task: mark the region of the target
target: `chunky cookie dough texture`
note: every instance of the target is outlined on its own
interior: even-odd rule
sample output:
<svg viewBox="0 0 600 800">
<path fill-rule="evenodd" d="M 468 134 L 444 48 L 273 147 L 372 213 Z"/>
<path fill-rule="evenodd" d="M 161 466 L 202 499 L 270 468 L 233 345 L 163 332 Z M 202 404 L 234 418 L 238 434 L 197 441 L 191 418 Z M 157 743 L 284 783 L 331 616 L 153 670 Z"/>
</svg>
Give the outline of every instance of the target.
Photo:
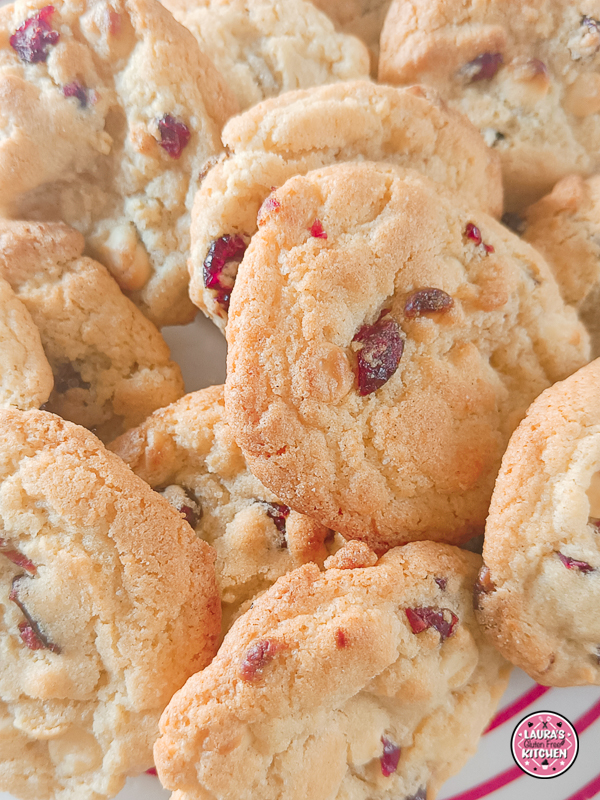
<svg viewBox="0 0 600 800">
<path fill-rule="evenodd" d="M 202 50 L 207 53 L 233 90 L 240 108 L 245 110 L 266 98 L 290 91 L 342 80 L 369 77 L 369 55 L 364 45 L 354 37 L 336 32 L 331 21 L 308 0 L 161 0 L 174 16 L 194 34 Z"/>
<path fill-rule="evenodd" d="M 110 446 L 138 475 L 172 502 L 200 537 L 213 546 L 216 553 L 216 570 L 222 604 L 224 633 L 255 596 L 270 587 L 278 577 L 309 561 L 322 563 L 336 545 L 333 532 L 309 518 L 290 509 L 252 475 L 226 421 L 222 386 L 215 386 L 186 396 L 169 407 L 156 412 L 140 426 L 127 432 Z"/>
<path fill-rule="evenodd" d="M 253 237 L 238 274 L 227 331 L 229 345 L 226 405 L 229 422 L 254 474 L 291 507 L 352 538 L 363 539 L 377 551 L 419 538 L 461 543 L 482 531 L 499 465 L 510 436 L 537 394 L 589 361 L 589 337 L 572 308 L 566 306 L 542 256 L 493 219 L 414 171 L 368 163 L 336 165 L 292 179 L 271 195 L 261 210 L 259 232 Z"/>
<path fill-rule="evenodd" d="M 220 627 L 220 611 L 211 547 L 199 540 L 176 512 L 86 430 L 41 411 L 0 410 L 0 417 L 0 638 L 0 788 L 26 800 L 98 800 L 116 795 L 127 777 L 152 767 L 152 745 L 157 736 L 159 715 L 175 692 L 193 673 L 207 665 L 215 653 Z"/>
<path fill-rule="evenodd" d="M 460 0 L 393 0 L 382 32 L 379 79 L 400 85 L 420 81 L 433 85 L 452 106 L 467 115 L 501 157 L 508 210 L 519 210 L 548 193 L 559 179 L 571 173 L 588 175 L 600 169 L 600 0 L 527 0 L 487 0 L 465 3 Z"/>
<path fill-rule="evenodd" d="M 566 302 L 575 306 L 581 318 L 591 334 L 593 355 L 600 357 L 600 176 L 594 176 L 586 180 L 575 174 L 561 180 L 550 193 L 524 212 L 522 225 L 524 229 L 523 238 L 540 251 L 547 261 L 553 272 Z"/>
<path fill-rule="evenodd" d="M 155 760 L 162 783 L 174 791 L 173 800 L 251 800 L 259 796 L 268 800 L 368 800 L 435 797 L 442 782 L 459 770 L 473 753 L 507 683 L 509 666 L 484 639 L 474 617 L 471 594 L 481 557 L 448 546 L 422 542 L 392 550 L 379 560 L 369 550 L 361 563 L 355 554 L 347 564 L 342 549 L 323 574 L 316 565 L 306 565 L 279 579 L 231 629 L 211 666 L 195 676 L 175 695 L 161 719 L 161 736 L 155 747 Z"/>
<path fill-rule="evenodd" d="M 180 367 L 170 360 L 169 349 L 158 330 L 121 291 L 106 269 L 100 264 L 82 255 L 84 244 L 83 235 L 61 223 L 45 224 L 0 220 L 0 276 L 8 282 L 29 313 L 38 330 L 45 353 L 54 374 L 54 388 L 44 408 L 91 429 L 102 439 L 108 440 L 141 421 L 156 409 L 178 399 L 184 390 Z"/>
<path fill-rule="evenodd" d="M 45 355 L 37 328 L 24 304 L 18 299 L 8 283 L 0 277 L 0 407 L 14 407 L 23 410 L 38 408 L 47 401 L 52 390 L 54 381 L 51 368 Z"/>
<path fill-rule="evenodd" d="M 476 593 L 479 620 L 492 643 L 509 659 L 544 685 L 560 686 L 600 683 L 600 360 L 596 360 L 566 380 L 548 389 L 535 401 L 511 439 L 497 480 L 486 528 L 483 553 L 484 563 Z"/>
<path fill-rule="evenodd" d="M 329 164 L 351 161 L 381 161 L 414 168 L 453 190 L 460 191 L 471 203 L 498 217 L 502 214 L 502 186 L 499 160 L 465 117 L 449 109 L 435 92 L 425 87 L 394 88 L 363 81 L 355 81 L 290 93 L 262 103 L 230 121 L 223 131 L 223 140 L 230 154 L 208 173 L 196 198 L 193 210 L 190 295 L 193 301 L 223 329 L 226 325 L 229 300 L 237 266 L 250 239 L 257 229 L 257 213 L 271 191 L 292 177 Z M 216 252 L 226 237 L 239 242 L 236 253 L 223 256 L 223 270 L 217 274 L 215 268 Z"/>
<path fill-rule="evenodd" d="M 191 320 L 195 312 L 187 294 L 190 211 L 205 162 L 223 151 L 219 135 L 223 122 L 237 110 L 237 104 L 214 66 L 200 50 L 195 38 L 155 0 L 57 0 L 51 4 L 19 1 L 0 10 L 0 127 L 4 132 L 0 146 L 0 205 L 4 215 L 19 219 L 58 220 L 71 224 L 86 236 L 87 253 L 107 266 L 121 287 L 156 324 L 180 324 Z"/>
</svg>

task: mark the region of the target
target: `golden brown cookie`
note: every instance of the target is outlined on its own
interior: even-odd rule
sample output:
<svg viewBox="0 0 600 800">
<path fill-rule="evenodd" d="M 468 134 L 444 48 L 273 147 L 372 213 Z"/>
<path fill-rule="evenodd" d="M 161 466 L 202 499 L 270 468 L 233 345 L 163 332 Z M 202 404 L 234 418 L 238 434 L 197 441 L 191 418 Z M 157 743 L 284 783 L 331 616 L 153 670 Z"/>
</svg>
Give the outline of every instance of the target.
<svg viewBox="0 0 600 800">
<path fill-rule="evenodd" d="M 350 537 L 363 539 L 377 551 L 421 537 L 458 544 L 481 532 L 502 455 L 511 434 L 534 398 L 552 383 L 567 376 L 588 361 L 589 340 L 573 309 L 565 306 L 548 266 L 536 251 L 482 211 L 475 209 L 418 173 L 380 164 L 340 164 L 291 179 L 269 197 L 260 211 L 260 226 L 243 258 L 233 294 L 227 336 L 229 345 L 226 405 L 229 422 L 254 474 L 289 506 Z"/>
<path fill-rule="evenodd" d="M 511 438 L 495 488 L 485 532 L 483 556 L 485 562 L 476 591 L 478 617 L 490 641 L 511 661 L 544 685 L 563 686 L 600 683 L 600 360 L 596 360 L 564 381 L 546 390 L 534 403 Z"/>
<path fill-rule="evenodd" d="M 191 206 L 205 162 L 223 151 L 219 136 L 223 123 L 238 108 L 222 78 L 191 35 L 155 0 L 57 0 L 51 5 L 20 0 L 0 10 L 0 126 L 5 133 L 0 143 L 0 205 L 4 215 L 18 219 L 59 220 L 69 223 L 85 234 L 88 253 L 108 267 L 123 289 L 157 325 L 181 324 L 192 320 L 195 311 L 187 295 L 187 263 Z"/>
<path fill-rule="evenodd" d="M 0 788 L 26 800 L 98 800 L 116 795 L 127 778 L 152 766 L 152 746 L 158 732 L 158 718 L 175 690 L 213 658 L 220 627 L 220 612 L 211 548 L 197 538 L 176 512 L 86 430 L 41 411 L 24 412 L 1 409 L 0 416 L 0 638 Z"/>
<path fill-rule="evenodd" d="M 381 36 L 379 79 L 396 84 L 423 82 L 435 87 L 452 107 L 466 114 L 501 157 L 508 210 L 520 210 L 549 192 L 558 180 L 571 173 L 588 175 L 600 169 L 600 0 L 528 0 L 525 6 L 520 0 L 490 0 L 474 3 L 461 0 L 393 0 Z"/>
<path fill-rule="evenodd" d="M 44 408 L 94 431 L 101 439 L 108 440 L 140 422 L 154 410 L 179 398 L 184 390 L 180 369 L 170 358 L 169 350 L 159 331 L 121 291 L 114 280 L 102 265 L 82 255 L 85 242 L 81 234 L 65 225 L 57 223 L 42 224 L 0 220 L 0 274 L 12 287 L 18 298 L 26 307 L 39 331 L 43 347 L 54 374 L 54 389 Z"/>
<path fill-rule="evenodd" d="M 255 596 L 264 591 L 280 576 L 309 561 L 322 564 L 334 545 L 333 533 L 318 523 L 284 505 L 252 475 L 226 421 L 222 386 L 216 386 L 187 395 L 167 408 L 157 411 L 140 426 L 129 431 L 109 445 L 138 475 L 169 500 L 180 512 L 200 537 L 212 545 L 216 553 L 216 570 L 223 611 L 223 633 Z"/>
<path fill-rule="evenodd" d="M 476 748 L 478 740 L 493 712 L 508 680 L 509 666 L 482 637 L 472 610 L 472 589 L 481 557 L 447 546 L 423 542 L 392 550 L 373 566 L 356 563 L 355 568 L 337 568 L 343 549 L 324 574 L 314 565 L 306 565 L 279 579 L 231 629 L 211 666 L 195 676 L 175 695 L 161 719 L 161 736 L 155 747 L 155 758 L 161 782 L 174 791 L 173 800 L 196 800 L 210 796 L 216 800 L 288 800 L 434 798 L 442 782 L 459 770 Z"/>
<path fill-rule="evenodd" d="M 393 88 L 359 80 L 290 93 L 262 103 L 230 121 L 223 131 L 223 139 L 231 154 L 208 173 L 196 198 L 193 211 L 190 297 L 224 331 L 235 272 L 250 239 L 257 229 L 256 219 L 260 206 L 272 190 L 292 177 L 329 164 L 350 161 L 382 161 L 416 169 L 451 189 L 462 192 L 474 206 L 479 206 L 492 215 L 500 216 L 502 209 L 502 187 L 499 161 L 466 118 L 448 109 L 435 93 L 425 87 Z"/>
</svg>

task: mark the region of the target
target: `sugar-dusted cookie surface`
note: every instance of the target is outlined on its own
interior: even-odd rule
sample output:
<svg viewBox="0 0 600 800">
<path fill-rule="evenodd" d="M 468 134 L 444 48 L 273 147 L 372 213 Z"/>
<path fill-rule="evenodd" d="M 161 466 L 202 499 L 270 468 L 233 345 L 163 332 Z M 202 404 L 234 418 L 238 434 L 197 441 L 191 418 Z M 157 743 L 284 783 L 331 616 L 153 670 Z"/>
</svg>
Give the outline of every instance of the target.
<svg viewBox="0 0 600 800">
<path fill-rule="evenodd" d="M 229 344 L 226 405 L 229 422 L 254 474 L 287 504 L 351 538 L 363 538 L 375 550 L 422 538 L 461 543 L 482 531 L 497 471 L 508 439 L 533 399 L 552 383 L 588 362 L 589 340 L 573 309 L 565 305 L 547 265 L 536 251 L 483 212 L 463 205 L 461 200 L 418 173 L 380 164 L 339 164 L 292 179 L 271 195 L 260 212 L 260 227 L 244 257 L 233 294 L 227 335 Z"/>
<path fill-rule="evenodd" d="M 187 296 L 187 263 L 191 206 L 205 162 L 222 151 L 219 133 L 223 123 L 238 107 L 220 75 L 190 34 L 155 0 L 58 0 L 52 4 L 19 1 L 0 10 L 0 127 L 6 132 L 0 143 L 0 205 L 4 214 L 18 219 L 61 220 L 74 226 L 86 236 L 87 252 L 108 267 L 124 291 L 158 324 L 180 324 L 191 320 L 195 311 Z"/>
<path fill-rule="evenodd" d="M 175 511 L 86 430 L 43 411 L 22 412 L 2 409 L 0 413 L 0 625 L 0 726 L 0 788 L 26 800 L 95 800 L 116 795 L 128 776 L 152 766 L 152 746 L 158 732 L 158 718 L 175 690 L 214 656 L 221 622 L 211 548 L 198 539 Z"/>
<path fill-rule="evenodd" d="M 254 596 L 268 588 L 278 577 L 308 561 L 323 563 L 333 543 L 333 534 L 327 528 L 284 505 L 252 475 L 226 421 L 222 386 L 215 386 L 186 396 L 170 406 L 154 413 L 140 426 L 128 432 L 109 445 L 137 474 L 168 499 L 178 508 L 199 536 L 214 547 L 216 554 L 216 570 L 223 611 L 223 631 L 227 630 L 233 620 Z"/>
<path fill-rule="evenodd" d="M 575 174 L 561 180 L 550 193 L 524 212 L 523 227 L 523 238 L 543 254 L 554 274 L 566 302 L 573 304 L 591 334 L 593 356 L 600 356 L 600 201 L 600 176 L 593 176 L 586 180 Z"/>
<path fill-rule="evenodd" d="M 224 129 L 223 140 L 232 154 L 214 167 L 206 177 L 196 198 L 193 211 L 190 297 L 224 330 L 235 269 L 250 238 L 257 230 L 257 214 L 262 203 L 271 191 L 293 176 L 333 163 L 351 161 L 382 161 L 415 168 L 451 189 L 460 191 L 475 205 L 498 217 L 502 210 L 502 187 L 499 161 L 466 118 L 447 108 L 436 93 L 424 87 L 394 88 L 363 81 L 355 81 L 291 93 L 264 102 L 232 120 Z"/>
<path fill-rule="evenodd" d="M 371 58 L 371 69 L 373 76 L 377 75 L 379 55 L 379 45 L 380 35 L 391 0 L 312 0 L 314 4 L 328 15 L 332 19 L 338 30 L 356 36 L 362 40 L 368 47 Z"/>
<path fill-rule="evenodd" d="M 195 35 L 203 51 L 208 54 L 233 90 L 240 108 L 245 109 L 280 93 L 336 81 L 367 77 L 369 73 L 369 57 L 365 46 L 354 37 L 336 32 L 331 21 L 308 0 L 161 0 L 175 17 Z"/>
<path fill-rule="evenodd" d="M 14 407 L 24 410 L 38 408 L 48 400 L 53 387 L 53 378 L 52 371 L 44 352 L 38 330 L 25 306 L 15 295 L 9 284 L 0 277 L 0 407 Z"/>
<path fill-rule="evenodd" d="M 121 291 L 106 269 L 100 264 L 82 255 L 84 240 L 80 233 L 61 223 L 31 223 L 0 220 L 0 274 L 12 287 L 20 301 L 25 305 L 40 333 L 42 344 L 54 375 L 54 388 L 45 408 L 67 419 L 93 429 L 100 438 L 108 440 L 140 422 L 157 408 L 168 404 L 182 396 L 184 390 L 180 367 L 170 359 L 169 349 L 158 330 Z"/>
<path fill-rule="evenodd" d="M 174 791 L 173 800 L 250 800 L 259 796 L 269 800 L 385 800 L 393 798 L 434 798 L 442 782 L 457 771 L 473 753 L 507 683 L 509 666 L 484 639 L 474 619 L 471 594 L 481 557 L 427 541 L 392 550 L 379 560 L 362 544 L 370 558 L 343 558 L 345 548 L 329 561 L 326 573 L 309 564 L 279 579 L 231 629 L 213 663 L 176 694 L 161 719 L 161 736 L 155 747 L 155 758 L 161 782 Z"/>
<path fill-rule="evenodd" d="M 525 5 L 519 0 L 489 0 L 465 3 L 461 0 L 393 0 L 382 32 L 379 80 L 403 84 L 419 81 L 433 85 L 452 106 L 466 114 L 501 156 L 508 209 L 521 209 L 550 191 L 557 180 L 571 173 L 589 174 L 600 169 L 600 4 L 599 0 L 529 0 Z"/>
<path fill-rule="evenodd" d="M 476 591 L 479 619 L 491 641 L 508 658 L 544 685 L 562 686 L 600 683 L 600 360 L 595 360 L 568 379 L 549 388 L 535 401 L 510 440 L 497 481 L 486 527 L 483 553 L 484 563 Z"/>
</svg>

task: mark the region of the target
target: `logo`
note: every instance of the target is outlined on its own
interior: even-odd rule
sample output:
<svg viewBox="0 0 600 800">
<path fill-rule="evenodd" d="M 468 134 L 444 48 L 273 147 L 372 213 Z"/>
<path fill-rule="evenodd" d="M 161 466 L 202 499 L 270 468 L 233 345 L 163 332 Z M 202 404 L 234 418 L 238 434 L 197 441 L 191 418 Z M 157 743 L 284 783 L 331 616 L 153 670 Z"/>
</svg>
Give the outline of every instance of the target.
<svg viewBox="0 0 600 800">
<path fill-rule="evenodd" d="M 543 711 L 528 715 L 519 722 L 512 735 L 511 744 L 512 755 L 519 768 L 527 774 L 537 778 L 553 778 L 566 772 L 574 763 L 578 753 L 579 743 L 577 733 L 571 722 L 561 715 L 554 712 Z"/>
</svg>

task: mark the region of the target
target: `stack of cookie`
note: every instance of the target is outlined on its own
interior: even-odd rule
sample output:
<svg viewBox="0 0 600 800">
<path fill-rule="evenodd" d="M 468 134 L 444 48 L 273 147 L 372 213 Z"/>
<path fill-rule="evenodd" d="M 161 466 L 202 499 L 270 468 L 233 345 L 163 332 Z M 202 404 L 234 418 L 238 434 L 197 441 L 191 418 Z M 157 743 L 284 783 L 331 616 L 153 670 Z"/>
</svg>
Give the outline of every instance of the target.
<svg viewBox="0 0 600 800">
<path fill-rule="evenodd" d="M 507 683 L 511 661 L 552 686 L 600 682 L 600 630 L 585 608 L 599 609 L 600 365 L 588 361 L 600 351 L 595 305 L 599 284 L 595 178 L 600 87 L 600 9 L 590 0 L 578 14 L 563 0 L 533 0 L 517 30 L 512 0 L 468 10 L 432 0 L 344 2 L 297 0 L 59 0 L 52 6 L 18 0 L 0 13 L 0 212 L 0 424 L 3 446 L 0 456 L 0 788 L 28 800 L 98 800 L 116 795 L 127 777 L 153 766 L 176 800 L 270 798 L 274 800 L 433 800 L 441 784 L 472 755 Z M 199 308 L 223 331 L 229 346 L 226 384 L 187 394 L 159 327 L 189 322 Z M 483 557 L 464 548 L 484 533 Z M 544 627 L 540 607 L 552 605 L 552 628 Z"/>
</svg>

